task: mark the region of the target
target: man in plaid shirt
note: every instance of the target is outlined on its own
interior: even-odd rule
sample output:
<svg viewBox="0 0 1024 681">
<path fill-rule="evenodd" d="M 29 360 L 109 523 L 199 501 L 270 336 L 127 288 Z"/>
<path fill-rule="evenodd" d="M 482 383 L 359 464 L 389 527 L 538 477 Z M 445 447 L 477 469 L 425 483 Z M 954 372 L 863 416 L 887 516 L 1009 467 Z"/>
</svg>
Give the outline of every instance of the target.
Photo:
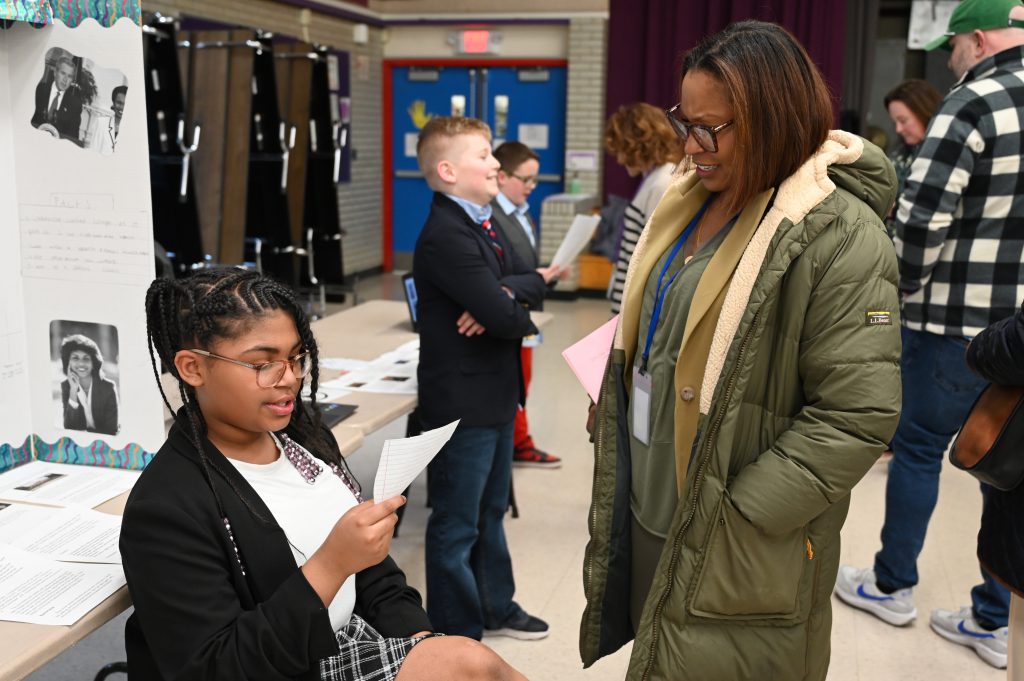
<svg viewBox="0 0 1024 681">
<path fill-rule="evenodd" d="M 994 322 L 1013 315 L 1024 292 L 1024 152 L 1024 9 L 1019 0 L 963 0 L 952 13 L 948 31 L 927 47 L 951 50 L 949 65 L 958 80 L 931 121 L 898 206 L 895 245 L 899 259 L 903 305 L 903 413 L 891 446 L 894 455 L 888 474 L 882 544 L 871 570 L 842 566 L 835 591 L 842 600 L 896 626 L 908 624 L 917 616 L 911 589 L 918 583 L 917 561 L 937 499 L 943 455 L 985 382 L 968 369 L 964 355 L 969 339 Z M 972 606 L 957 611 L 935 610 L 931 616 L 931 627 L 944 638 L 973 648 L 989 665 L 1006 667 L 1009 593 L 983 569 L 984 582 L 971 590 Z"/>
</svg>

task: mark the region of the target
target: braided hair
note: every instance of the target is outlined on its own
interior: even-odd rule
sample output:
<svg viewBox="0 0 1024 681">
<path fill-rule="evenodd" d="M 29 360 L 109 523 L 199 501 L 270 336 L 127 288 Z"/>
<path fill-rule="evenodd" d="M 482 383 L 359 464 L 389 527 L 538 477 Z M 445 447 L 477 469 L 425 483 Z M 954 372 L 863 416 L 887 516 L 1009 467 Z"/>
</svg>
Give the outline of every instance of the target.
<svg viewBox="0 0 1024 681">
<path fill-rule="evenodd" d="M 293 318 L 304 350 L 309 353 L 311 394 L 309 405 L 304 404 L 300 388 L 288 427 L 312 454 L 329 464 L 346 467 L 345 462 L 328 443 L 322 432 L 320 413 L 316 406 L 316 394 L 318 386 L 318 348 L 306 314 L 288 287 L 255 271 L 226 267 L 201 270 L 184 279 L 157 278 L 149 287 L 145 298 L 147 337 L 156 354 L 150 353 L 153 370 L 164 403 L 174 413 L 161 383 L 157 357 L 178 382 L 183 411 L 188 419 L 191 439 L 198 453 L 204 475 L 214 495 L 219 511 L 227 524 L 226 516 L 212 478 L 212 471 L 218 473 L 258 520 L 268 522 L 246 499 L 229 478 L 217 467 L 212 465 L 205 446 L 207 426 L 196 399 L 195 389 L 180 377 L 174 361 L 177 352 L 194 348 L 209 349 L 216 340 L 234 338 L 248 331 L 261 316 L 276 311 L 284 311 Z"/>
</svg>

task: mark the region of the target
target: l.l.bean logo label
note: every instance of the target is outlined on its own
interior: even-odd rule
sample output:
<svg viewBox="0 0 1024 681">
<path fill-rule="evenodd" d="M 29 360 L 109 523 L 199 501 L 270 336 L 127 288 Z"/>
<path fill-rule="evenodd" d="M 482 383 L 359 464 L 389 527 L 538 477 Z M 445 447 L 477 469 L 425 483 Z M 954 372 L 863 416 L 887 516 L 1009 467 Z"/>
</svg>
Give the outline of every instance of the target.
<svg viewBox="0 0 1024 681">
<path fill-rule="evenodd" d="M 870 310 L 866 312 L 866 326 L 873 326 L 892 325 L 892 314 L 888 311 Z"/>
</svg>

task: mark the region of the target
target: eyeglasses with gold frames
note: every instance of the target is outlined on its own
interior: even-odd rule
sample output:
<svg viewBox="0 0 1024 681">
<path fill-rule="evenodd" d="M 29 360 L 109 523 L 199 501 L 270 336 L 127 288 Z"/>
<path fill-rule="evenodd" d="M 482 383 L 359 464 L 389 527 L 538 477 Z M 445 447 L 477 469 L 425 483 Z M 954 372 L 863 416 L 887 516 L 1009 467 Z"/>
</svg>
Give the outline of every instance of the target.
<svg viewBox="0 0 1024 681">
<path fill-rule="evenodd" d="M 286 368 L 290 368 L 296 378 L 304 378 L 310 373 L 312 366 L 309 353 L 304 352 L 284 360 L 279 360 L 257 363 L 250 363 L 216 354 L 202 349 L 192 349 L 191 351 L 203 356 L 228 362 L 254 370 L 256 374 L 257 386 L 265 388 L 274 387 L 283 378 Z"/>
</svg>

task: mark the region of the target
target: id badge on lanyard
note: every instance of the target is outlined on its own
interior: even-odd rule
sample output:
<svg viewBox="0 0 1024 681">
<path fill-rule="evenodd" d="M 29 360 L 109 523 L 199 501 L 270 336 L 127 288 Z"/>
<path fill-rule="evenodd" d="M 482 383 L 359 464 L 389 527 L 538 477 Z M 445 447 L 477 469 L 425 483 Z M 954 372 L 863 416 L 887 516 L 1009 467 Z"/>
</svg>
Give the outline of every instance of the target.
<svg viewBox="0 0 1024 681">
<path fill-rule="evenodd" d="M 677 270 L 665 284 L 665 277 L 668 269 L 687 239 L 698 223 L 714 196 L 708 197 L 684 230 L 670 252 L 663 266 L 658 279 L 658 285 L 655 295 L 655 302 L 648 328 L 640 366 L 633 366 L 632 399 L 633 416 L 632 423 L 633 436 L 645 445 L 650 445 L 650 430 L 652 379 L 648 371 L 648 362 L 656 328 L 660 319 L 666 293 L 682 270 Z"/>
<path fill-rule="evenodd" d="M 650 408 L 652 389 L 651 376 L 638 367 L 634 365 L 632 383 L 632 398 L 631 405 L 633 409 L 632 429 L 634 437 L 645 445 L 650 445 Z"/>
</svg>

